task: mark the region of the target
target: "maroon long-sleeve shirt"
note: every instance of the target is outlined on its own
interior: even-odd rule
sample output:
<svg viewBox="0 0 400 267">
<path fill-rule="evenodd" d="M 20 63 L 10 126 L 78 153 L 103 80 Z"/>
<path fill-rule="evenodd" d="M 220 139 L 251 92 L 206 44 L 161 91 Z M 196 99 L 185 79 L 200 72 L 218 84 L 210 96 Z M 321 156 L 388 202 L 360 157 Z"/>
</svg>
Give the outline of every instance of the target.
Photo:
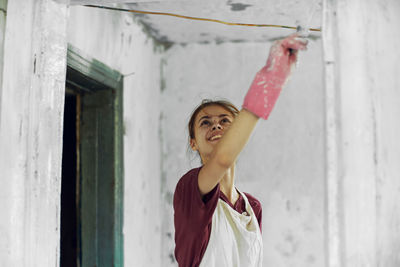
<svg viewBox="0 0 400 267">
<path fill-rule="evenodd" d="M 212 217 L 219 199 L 220 198 L 228 204 L 239 213 L 245 212 L 245 202 L 241 194 L 234 206 L 220 190 L 219 184 L 209 193 L 202 197 L 198 188 L 198 175 L 201 167 L 190 170 L 179 181 L 175 189 L 173 205 L 174 209 L 175 239 L 176 246 L 175 249 L 175 257 L 180 267 L 198 267 L 208 245 L 211 231 Z M 261 228 L 262 214 L 262 208 L 260 202 L 255 198 L 249 194 L 245 193 Z"/>
</svg>

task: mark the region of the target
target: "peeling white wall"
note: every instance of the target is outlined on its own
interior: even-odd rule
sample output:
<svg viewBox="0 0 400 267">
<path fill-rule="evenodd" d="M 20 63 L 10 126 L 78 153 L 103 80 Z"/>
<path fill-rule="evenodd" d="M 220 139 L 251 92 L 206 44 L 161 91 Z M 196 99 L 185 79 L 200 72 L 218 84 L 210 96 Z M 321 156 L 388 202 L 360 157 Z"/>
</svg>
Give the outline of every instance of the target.
<svg viewBox="0 0 400 267">
<path fill-rule="evenodd" d="M 162 266 L 160 262 L 161 227 L 160 208 L 160 141 L 159 137 L 160 91 L 160 56 L 163 49 L 152 41 L 133 20 L 129 14 L 117 12 L 92 9 L 83 7 L 70 7 L 70 12 L 68 34 L 68 42 L 92 57 L 125 75 L 123 88 L 124 146 L 124 266 Z"/>
<path fill-rule="evenodd" d="M 9 1 L 7 7 L 7 15 L 2 76 L 3 76 L 0 103 L 0 168 L 1 172 L 0 203 L 1 216 L 0 225 L 0 265 L 17 267 L 34 266 L 47 267 L 59 265 L 59 227 L 61 176 L 62 126 L 64 104 L 66 41 L 67 7 L 49 0 L 28 0 L 23 2 L 19 1 Z"/>
<path fill-rule="evenodd" d="M 0 100 L 1 98 L 1 94 L 2 88 L 1 83 L 2 85 L 3 64 L 4 52 L 4 44 L 5 32 L 6 24 L 7 4 L 7 0 L 0 0 Z M 1 108 L 0 110 L 0 119 L 1 117 Z M 1 124 L 1 120 L 0 122 Z"/>
<path fill-rule="evenodd" d="M 319 267 L 324 265 L 324 234 L 323 230 L 324 200 L 324 112 L 321 41 L 317 40 L 310 43 L 308 51 L 301 54 L 299 65 L 293 74 L 292 78 L 284 89 L 268 121 L 260 121 L 248 145 L 242 153 L 238 161 L 236 183 L 239 188 L 256 196 L 262 203 L 263 211 L 264 266 L 284 267 L 291 266 L 314 266 Z M 200 166 L 193 153 L 187 153 L 187 132 L 186 127 L 190 114 L 203 98 L 217 98 L 222 97 L 230 100 L 239 107 L 256 72 L 264 65 L 268 55 L 270 43 L 238 43 L 176 46 L 167 51 L 163 68 L 164 85 L 162 95 L 162 115 L 161 120 L 162 142 L 162 198 L 164 203 L 163 242 L 163 266 L 177 266 L 173 259 L 174 239 L 172 197 L 178 179 L 191 168 Z"/>
<path fill-rule="evenodd" d="M 327 142 L 330 146 L 327 155 L 329 160 L 327 168 L 335 170 L 327 173 L 327 196 L 328 256 L 327 267 L 344 266 L 400 266 L 400 178 L 400 144 L 398 140 L 400 133 L 399 119 L 400 115 L 400 64 L 398 24 L 400 26 L 400 2 L 395 0 L 372 1 L 349 0 L 351 1 L 325 1 L 325 34 L 324 50 L 326 57 L 325 67 L 327 82 L 327 114 L 331 115 L 332 120 L 327 123 Z"/>
<path fill-rule="evenodd" d="M 137 10 L 166 12 L 195 17 L 221 20 L 227 22 L 239 23 L 270 24 L 290 26 L 295 28 L 301 22 L 304 27 L 315 28 L 320 28 L 321 14 L 321 0 L 294 0 L 276 1 L 254 0 L 236 1 L 228 0 L 204 0 L 200 1 L 192 0 L 178 0 L 170 1 L 166 1 L 136 1 L 132 4 L 126 4 L 127 8 Z M 189 20 L 168 16 L 161 16 L 143 15 L 139 19 L 153 29 L 152 34 L 155 38 L 179 44 L 198 43 L 227 42 L 267 42 L 287 35 L 288 29 L 273 27 L 259 28 L 261 27 L 231 26 L 219 23 Z M 317 35 L 320 33 L 312 32 Z"/>
</svg>

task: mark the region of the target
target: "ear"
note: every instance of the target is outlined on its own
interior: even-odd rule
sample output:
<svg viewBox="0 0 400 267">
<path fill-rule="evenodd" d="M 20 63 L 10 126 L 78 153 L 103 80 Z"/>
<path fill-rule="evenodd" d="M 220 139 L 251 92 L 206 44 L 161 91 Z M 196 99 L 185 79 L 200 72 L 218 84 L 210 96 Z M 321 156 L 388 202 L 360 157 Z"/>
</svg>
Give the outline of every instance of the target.
<svg viewBox="0 0 400 267">
<path fill-rule="evenodd" d="M 194 140 L 196 139 L 190 139 L 190 145 L 193 151 L 197 151 L 198 150 L 196 141 Z"/>
</svg>

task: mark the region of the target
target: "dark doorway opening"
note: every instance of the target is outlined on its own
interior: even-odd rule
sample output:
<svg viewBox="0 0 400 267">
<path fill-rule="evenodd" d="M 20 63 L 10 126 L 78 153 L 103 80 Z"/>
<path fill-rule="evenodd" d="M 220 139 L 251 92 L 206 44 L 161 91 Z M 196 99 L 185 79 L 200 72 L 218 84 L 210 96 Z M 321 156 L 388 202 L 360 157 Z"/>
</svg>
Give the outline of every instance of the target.
<svg viewBox="0 0 400 267">
<path fill-rule="evenodd" d="M 91 58 L 75 48 L 68 46 L 66 88 L 64 118 L 63 154 L 62 169 L 60 261 L 61 267 L 123 267 L 123 170 L 122 119 L 122 75 L 96 60 Z"/>
<path fill-rule="evenodd" d="M 76 121 L 76 94 L 68 93 L 68 89 L 65 98 L 64 120 L 63 143 L 62 170 L 61 203 L 61 230 L 60 263 L 62 267 L 77 267 L 77 223 L 76 192 L 77 168 L 77 154 Z"/>
</svg>

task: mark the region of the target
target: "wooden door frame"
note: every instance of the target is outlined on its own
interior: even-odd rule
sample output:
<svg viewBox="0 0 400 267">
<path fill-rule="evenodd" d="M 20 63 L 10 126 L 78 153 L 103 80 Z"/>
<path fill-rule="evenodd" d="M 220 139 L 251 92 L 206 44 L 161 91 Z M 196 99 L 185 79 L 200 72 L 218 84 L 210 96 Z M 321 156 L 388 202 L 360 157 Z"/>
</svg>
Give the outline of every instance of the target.
<svg viewBox="0 0 400 267">
<path fill-rule="evenodd" d="M 80 106 L 80 99 L 79 95 L 83 93 L 92 93 L 101 90 L 112 90 L 115 97 L 113 102 L 114 110 L 114 127 L 113 131 L 114 137 L 114 167 L 113 171 L 114 179 L 114 205 L 113 224 L 114 222 L 113 235 L 114 239 L 113 246 L 113 266 L 118 267 L 123 266 L 123 183 L 123 112 L 123 102 L 122 98 L 123 82 L 123 77 L 119 72 L 112 69 L 101 62 L 93 58 L 69 44 L 67 52 L 67 75 L 66 84 L 74 88 L 78 95 L 77 106 Z M 80 173 L 79 151 L 77 158 L 77 182 L 80 181 Z M 77 192 L 80 191 L 78 182 L 77 185 Z"/>
</svg>

